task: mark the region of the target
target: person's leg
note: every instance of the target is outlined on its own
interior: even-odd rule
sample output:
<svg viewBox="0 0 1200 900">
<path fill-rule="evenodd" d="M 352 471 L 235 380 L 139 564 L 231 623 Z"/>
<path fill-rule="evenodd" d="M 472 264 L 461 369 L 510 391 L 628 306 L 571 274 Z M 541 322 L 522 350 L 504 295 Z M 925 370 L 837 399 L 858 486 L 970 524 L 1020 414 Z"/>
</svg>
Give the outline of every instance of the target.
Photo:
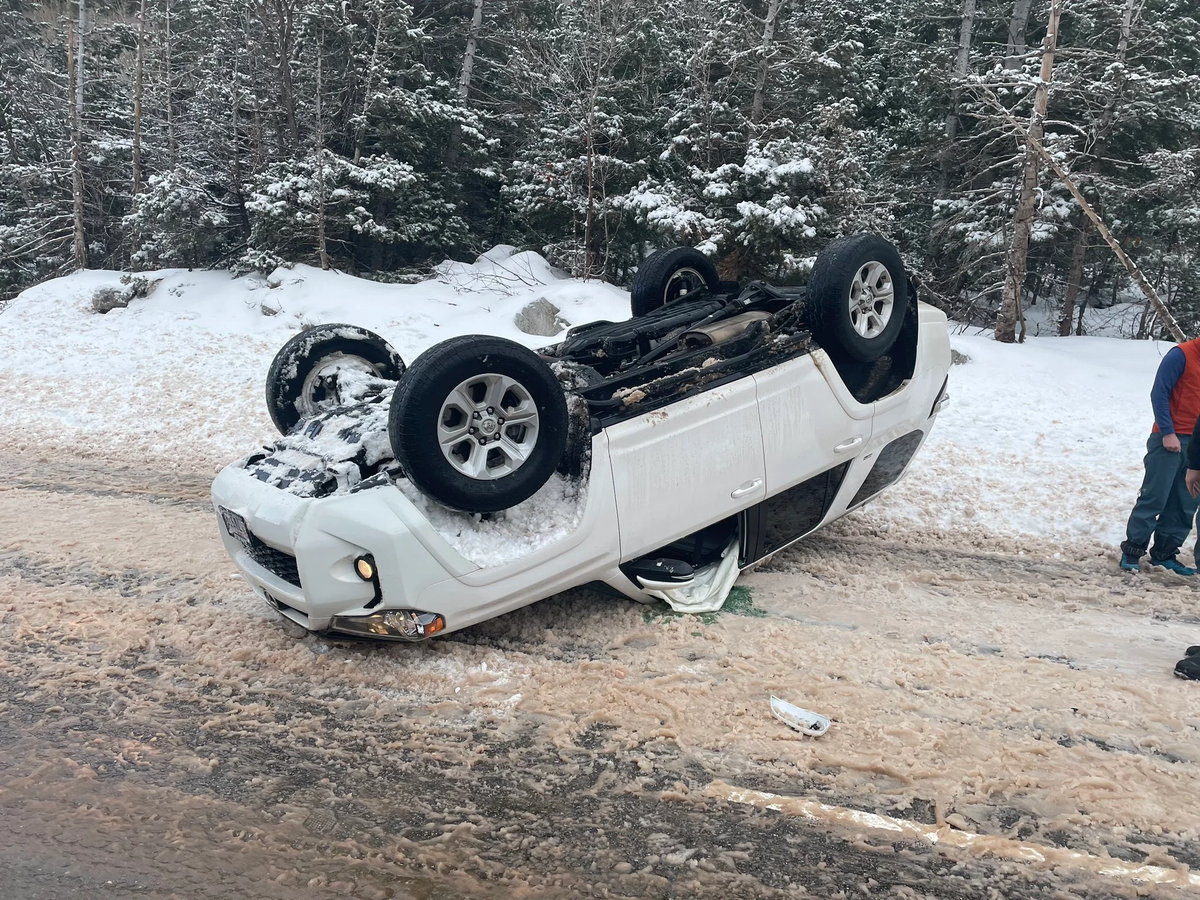
<svg viewBox="0 0 1200 900">
<path fill-rule="evenodd" d="M 1197 500 L 1192 498 L 1186 487 L 1187 453 L 1190 437 L 1180 436 L 1182 452 L 1171 456 L 1176 457 L 1176 469 L 1167 500 L 1157 520 L 1150 554 L 1152 564 L 1174 561 L 1178 552 L 1190 533 L 1197 510 Z M 1190 574 L 1184 570 L 1179 574 Z"/>
<path fill-rule="evenodd" d="M 1159 517 L 1169 500 L 1180 463 L 1180 456 L 1163 448 L 1160 434 L 1153 433 L 1147 443 L 1147 451 L 1144 461 L 1145 474 L 1135 505 L 1128 520 L 1126 541 L 1122 545 L 1122 550 L 1126 555 L 1136 559 L 1145 554 Z"/>
</svg>

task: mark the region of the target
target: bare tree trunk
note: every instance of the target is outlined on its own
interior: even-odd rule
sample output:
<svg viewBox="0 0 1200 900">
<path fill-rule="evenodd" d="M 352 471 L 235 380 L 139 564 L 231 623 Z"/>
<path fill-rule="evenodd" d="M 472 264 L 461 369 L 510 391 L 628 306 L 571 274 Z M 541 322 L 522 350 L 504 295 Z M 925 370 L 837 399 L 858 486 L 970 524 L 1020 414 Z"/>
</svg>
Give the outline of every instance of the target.
<svg viewBox="0 0 1200 900">
<path fill-rule="evenodd" d="M 10 118 L 5 113 L 5 103 L 0 100 L 0 130 L 4 131 L 9 149 L 11 162 L 15 164 L 18 160 L 18 153 L 17 146 Z"/>
<path fill-rule="evenodd" d="M 1117 57 L 1122 66 L 1116 89 L 1106 102 L 1097 131 L 1097 137 L 1091 154 L 1098 158 L 1103 156 L 1106 150 L 1107 142 L 1114 124 L 1115 118 L 1117 97 L 1124 84 L 1123 67 L 1128 55 L 1128 48 L 1131 37 L 1134 14 L 1137 4 L 1144 0 L 1125 0 L 1121 29 L 1118 42 Z"/>
<path fill-rule="evenodd" d="M 386 6 L 381 4 L 379 14 L 369 67 L 366 76 L 363 103 L 360 120 L 355 133 L 355 149 L 353 162 L 356 167 L 361 160 L 366 132 L 366 122 L 370 106 L 372 82 L 377 65 L 384 23 L 386 16 Z"/>
<path fill-rule="evenodd" d="M 278 20 L 279 34 L 279 43 L 278 52 L 281 95 L 291 144 L 294 148 L 299 140 L 299 133 L 294 83 L 290 63 L 293 51 L 294 33 L 293 8 L 287 0 L 276 0 L 275 5 Z"/>
<path fill-rule="evenodd" d="M 782 5 L 782 0 L 770 0 L 766 14 L 760 47 L 758 69 L 752 104 L 751 121 L 756 124 L 762 122 L 765 100 L 765 91 L 769 68 L 776 21 Z M 973 4 L 974 0 L 967 0 Z"/>
<path fill-rule="evenodd" d="M 321 269 L 326 270 L 330 269 L 326 238 L 326 179 L 324 145 L 324 127 L 322 105 L 323 83 L 323 24 L 316 48 L 317 57 L 316 64 L 316 100 L 315 105 L 318 196 L 317 231 L 317 247 Z"/>
<path fill-rule="evenodd" d="M 1086 199 L 1073 179 L 1058 160 L 1011 115 L 1002 106 L 998 107 L 1018 133 L 1055 171 L 1113 253 L 1126 269 L 1132 279 L 1152 302 L 1170 333 L 1179 341 L 1187 340 L 1184 333 L 1143 272 L 1120 246 L 1100 216 Z M 1114 296 L 1116 286 L 1114 282 Z"/>
<path fill-rule="evenodd" d="M 81 122 L 84 106 L 85 62 L 85 35 L 87 28 L 86 0 L 77 0 L 78 18 L 76 33 L 75 70 L 75 106 L 77 119 L 82 128 Z"/>
<path fill-rule="evenodd" d="M 469 96 L 478 39 L 482 23 L 484 0 L 474 0 L 474 8 L 468 35 L 468 40 L 459 77 L 458 90 L 460 98 L 465 102 Z"/>
<path fill-rule="evenodd" d="M 1052 77 L 1062 0 L 1052 0 L 1050 18 L 1044 43 L 1040 78 L 1036 89 L 1034 109 L 1029 122 L 1020 194 L 1013 218 L 1013 242 L 1008 254 L 1007 272 L 1002 305 L 997 318 L 995 335 L 996 341 L 1010 343 L 1016 341 L 1016 322 L 1021 315 L 1020 307 L 1036 201 L 1040 159 L 1039 148 L 1043 133 L 1048 101 L 1048 89 Z"/>
<path fill-rule="evenodd" d="M 1084 318 L 1086 310 L 1094 297 L 1090 289 L 1089 292 L 1085 294 L 1083 302 L 1079 306 L 1077 317 L 1077 322 L 1075 332 L 1076 336 L 1084 336 Z"/>
<path fill-rule="evenodd" d="M 1060 318 L 1058 332 L 1060 336 L 1069 336 L 1071 332 L 1076 301 L 1080 290 L 1082 278 L 1086 257 L 1088 235 L 1090 231 L 1090 222 L 1085 219 L 1077 233 L 1073 247 L 1072 256 L 1065 296 Z"/>
<path fill-rule="evenodd" d="M 590 279 L 593 273 L 594 255 L 592 243 L 595 212 L 595 155 L 594 130 L 594 112 L 595 100 L 593 96 L 588 118 L 586 180 L 587 178 L 587 201 L 584 236 L 584 258 L 583 275 L 585 279 Z"/>
<path fill-rule="evenodd" d="M 283 156 L 292 155 L 299 147 L 299 132 L 295 92 L 291 64 L 295 41 L 295 0 L 262 0 L 251 5 L 266 35 L 264 42 L 268 67 L 274 68 L 277 80 L 278 98 L 274 119 L 277 150 Z M 282 109 L 282 124 L 277 114 Z"/>
<path fill-rule="evenodd" d="M 1073 248 L 1071 269 L 1069 274 L 1063 313 L 1059 326 L 1060 335 L 1069 336 L 1071 332 L 1071 322 L 1074 304 L 1081 286 L 1081 282 L 1086 256 L 1087 243 L 1092 227 L 1091 220 L 1085 217 L 1076 236 Z M 1115 120 L 1116 92 L 1106 102 L 1092 149 L 1095 158 L 1104 157 L 1109 137 Z M 1117 50 L 1118 60 L 1123 64 L 1127 57 L 1135 6 L 1139 0 L 1125 0 L 1122 24 Z"/>
<path fill-rule="evenodd" d="M 173 110 L 173 52 L 171 0 L 165 0 L 165 40 L 164 51 L 166 104 L 165 108 L 168 140 L 168 152 L 171 165 L 175 166 L 177 155 L 177 148 Z"/>
<path fill-rule="evenodd" d="M 249 239 L 251 228 L 248 212 L 245 207 L 243 183 L 243 169 L 240 124 L 240 73 L 238 60 L 235 56 L 233 71 L 233 81 L 231 93 L 231 109 L 232 173 L 232 187 L 237 203 L 238 216 L 243 236 Z"/>
<path fill-rule="evenodd" d="M 1111 265 L 1111 257 L 1106 257 L 1104 262 L 1099 271 L 1095 273 L 1078 311 L 1077 318 L 1076 335 L 1081 337 L 1084 333 L 1084 319 L 1087 308 L 1094 303 L 1100 292 L 1102 285 L 1110 273 Z"/>
<path fill-rule="evenodd" d="M 141 191 L 141 149 L 142 103 L 144 87 L 145 25 L 147 1 L 141 0 L 139 14 L 135 68 L 135 86 L 133 120 L 132 163 L 132 192 L 135 198 Z"/>
<path fill-rule="evenodd" d="M 964 0 L 963 4 L 958 48 L 953 71 L 953 85 L 951 91 L 951 108 L 945 119 L 945 129 L 946 143 L 940 156 L 940 170 L 937 196 L 940 200 L 945 197 L 948 189 L 950 152 L 958 132 L 962 89 L 961 85 L 969 71 L 970 53 L 976 8 L 976 0 Z"/>
<path fill-rule="evenodd" d="M 78 23 L 73 33 L 68 28 L 67 53 L 68 77 L 74 89 L 71 104 L 72 188 L 73 212 L 73 255 L 77 268 L 86 268 L 88 264 L 84 220 L 82 149 L 82 128 L 84 85 L 84 32 L 86 28 L 86 0 L 78 0 Z"/>
<path fill-rule="evenodd" d="M 596 41 L 594 63 L 589 74 L 585 119 L 587 160 L 586 165 L 587 198 L 584 231 L 584 254 L 583 277 L 589 279 L 595 275 L 597 254 L 594 244 L 596 236 L 597 155 L 596 150 L 597 110 L 599 95 L 614 36 L 604 21 L 605 0 L 592 0 L 592 24 Z"/>
<path fill-rule="evenodd" d="M 460 99 L 465 106 L 469 97 L 478 39 L 482 23 L 484 0 L 474 0 L 474 7 L 458 83 L 458 91 Z M 458 122 L 454 122 L 451 128 L 446 155 L 446 164 L 448 168 L 454 168 L 461 148 L 462 136 L 461 127 Z"/>
<path fill-rule="evenodd" d="M 1010 18 L 1004 66 L 1007 69 L 1020 69 L 1027 51 L 1026 32 L 1031 8 L 1032 0 L 1015 0 L 1012 14 Z"/>
</svg>

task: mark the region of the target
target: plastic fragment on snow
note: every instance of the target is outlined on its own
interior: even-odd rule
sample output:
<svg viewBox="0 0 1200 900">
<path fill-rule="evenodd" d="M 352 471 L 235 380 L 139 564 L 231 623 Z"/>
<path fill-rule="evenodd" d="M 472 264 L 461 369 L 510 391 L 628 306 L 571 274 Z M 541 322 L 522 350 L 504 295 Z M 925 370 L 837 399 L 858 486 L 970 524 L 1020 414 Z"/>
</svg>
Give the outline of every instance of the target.
<svg viewBox="0 0 1200 900">
<path fill-rule="evenodd" d="M 775 718 L 797 731 L 811 736 L 818 737 L 822 735 L 829 729 L 831 722 L 826 716 L 798 707 L 773 695 L 770 699 L 772 713 Z"/>
</svg>

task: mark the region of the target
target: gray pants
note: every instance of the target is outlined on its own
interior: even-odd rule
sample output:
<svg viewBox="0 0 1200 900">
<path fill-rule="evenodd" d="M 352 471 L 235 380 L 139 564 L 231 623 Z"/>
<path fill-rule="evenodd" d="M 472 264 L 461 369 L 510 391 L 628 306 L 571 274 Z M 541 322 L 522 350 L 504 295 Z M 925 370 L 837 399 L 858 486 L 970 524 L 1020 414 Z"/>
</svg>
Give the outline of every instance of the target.
<svg viewBox="0 0 1200 900">
<path fill-rule="evenodd" d="M 1172 559 L 1189 535 L 1200 500 L 1191 497 L 1186 488 L 1187 454 L 1191 436 L 1178 435 L 1183 452 L 1174 453 L 1164 448 L 1161 434 L 1153 433 L 1147 443 L 1147 453 L 1144 459 L 1145 476 L 1127 526 L 1127 540 L 1121 547 L 1126 554 L 1140 556 L 1145 552 L 1153 535 L 1154 545 L 1149 552 L 1153 560 Z M 1200 546 L 1195 556 L 1200 565 Z"/>
</svg>

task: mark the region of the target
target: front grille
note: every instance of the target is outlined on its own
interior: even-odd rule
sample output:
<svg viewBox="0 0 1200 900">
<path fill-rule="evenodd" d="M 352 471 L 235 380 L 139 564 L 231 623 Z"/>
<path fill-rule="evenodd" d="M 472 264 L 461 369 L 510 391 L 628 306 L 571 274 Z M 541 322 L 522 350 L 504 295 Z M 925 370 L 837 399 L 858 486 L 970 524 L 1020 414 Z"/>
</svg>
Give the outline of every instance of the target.
<svg viewBox="0 0 1200 900">
<path fill-rule="evenodd" d="M 295 556 L 267 545 L 251 533 L 250 542 L 246 549 L 251 559 L 283 580 L 297 587 L 302 587 Z"/>
</svg>

